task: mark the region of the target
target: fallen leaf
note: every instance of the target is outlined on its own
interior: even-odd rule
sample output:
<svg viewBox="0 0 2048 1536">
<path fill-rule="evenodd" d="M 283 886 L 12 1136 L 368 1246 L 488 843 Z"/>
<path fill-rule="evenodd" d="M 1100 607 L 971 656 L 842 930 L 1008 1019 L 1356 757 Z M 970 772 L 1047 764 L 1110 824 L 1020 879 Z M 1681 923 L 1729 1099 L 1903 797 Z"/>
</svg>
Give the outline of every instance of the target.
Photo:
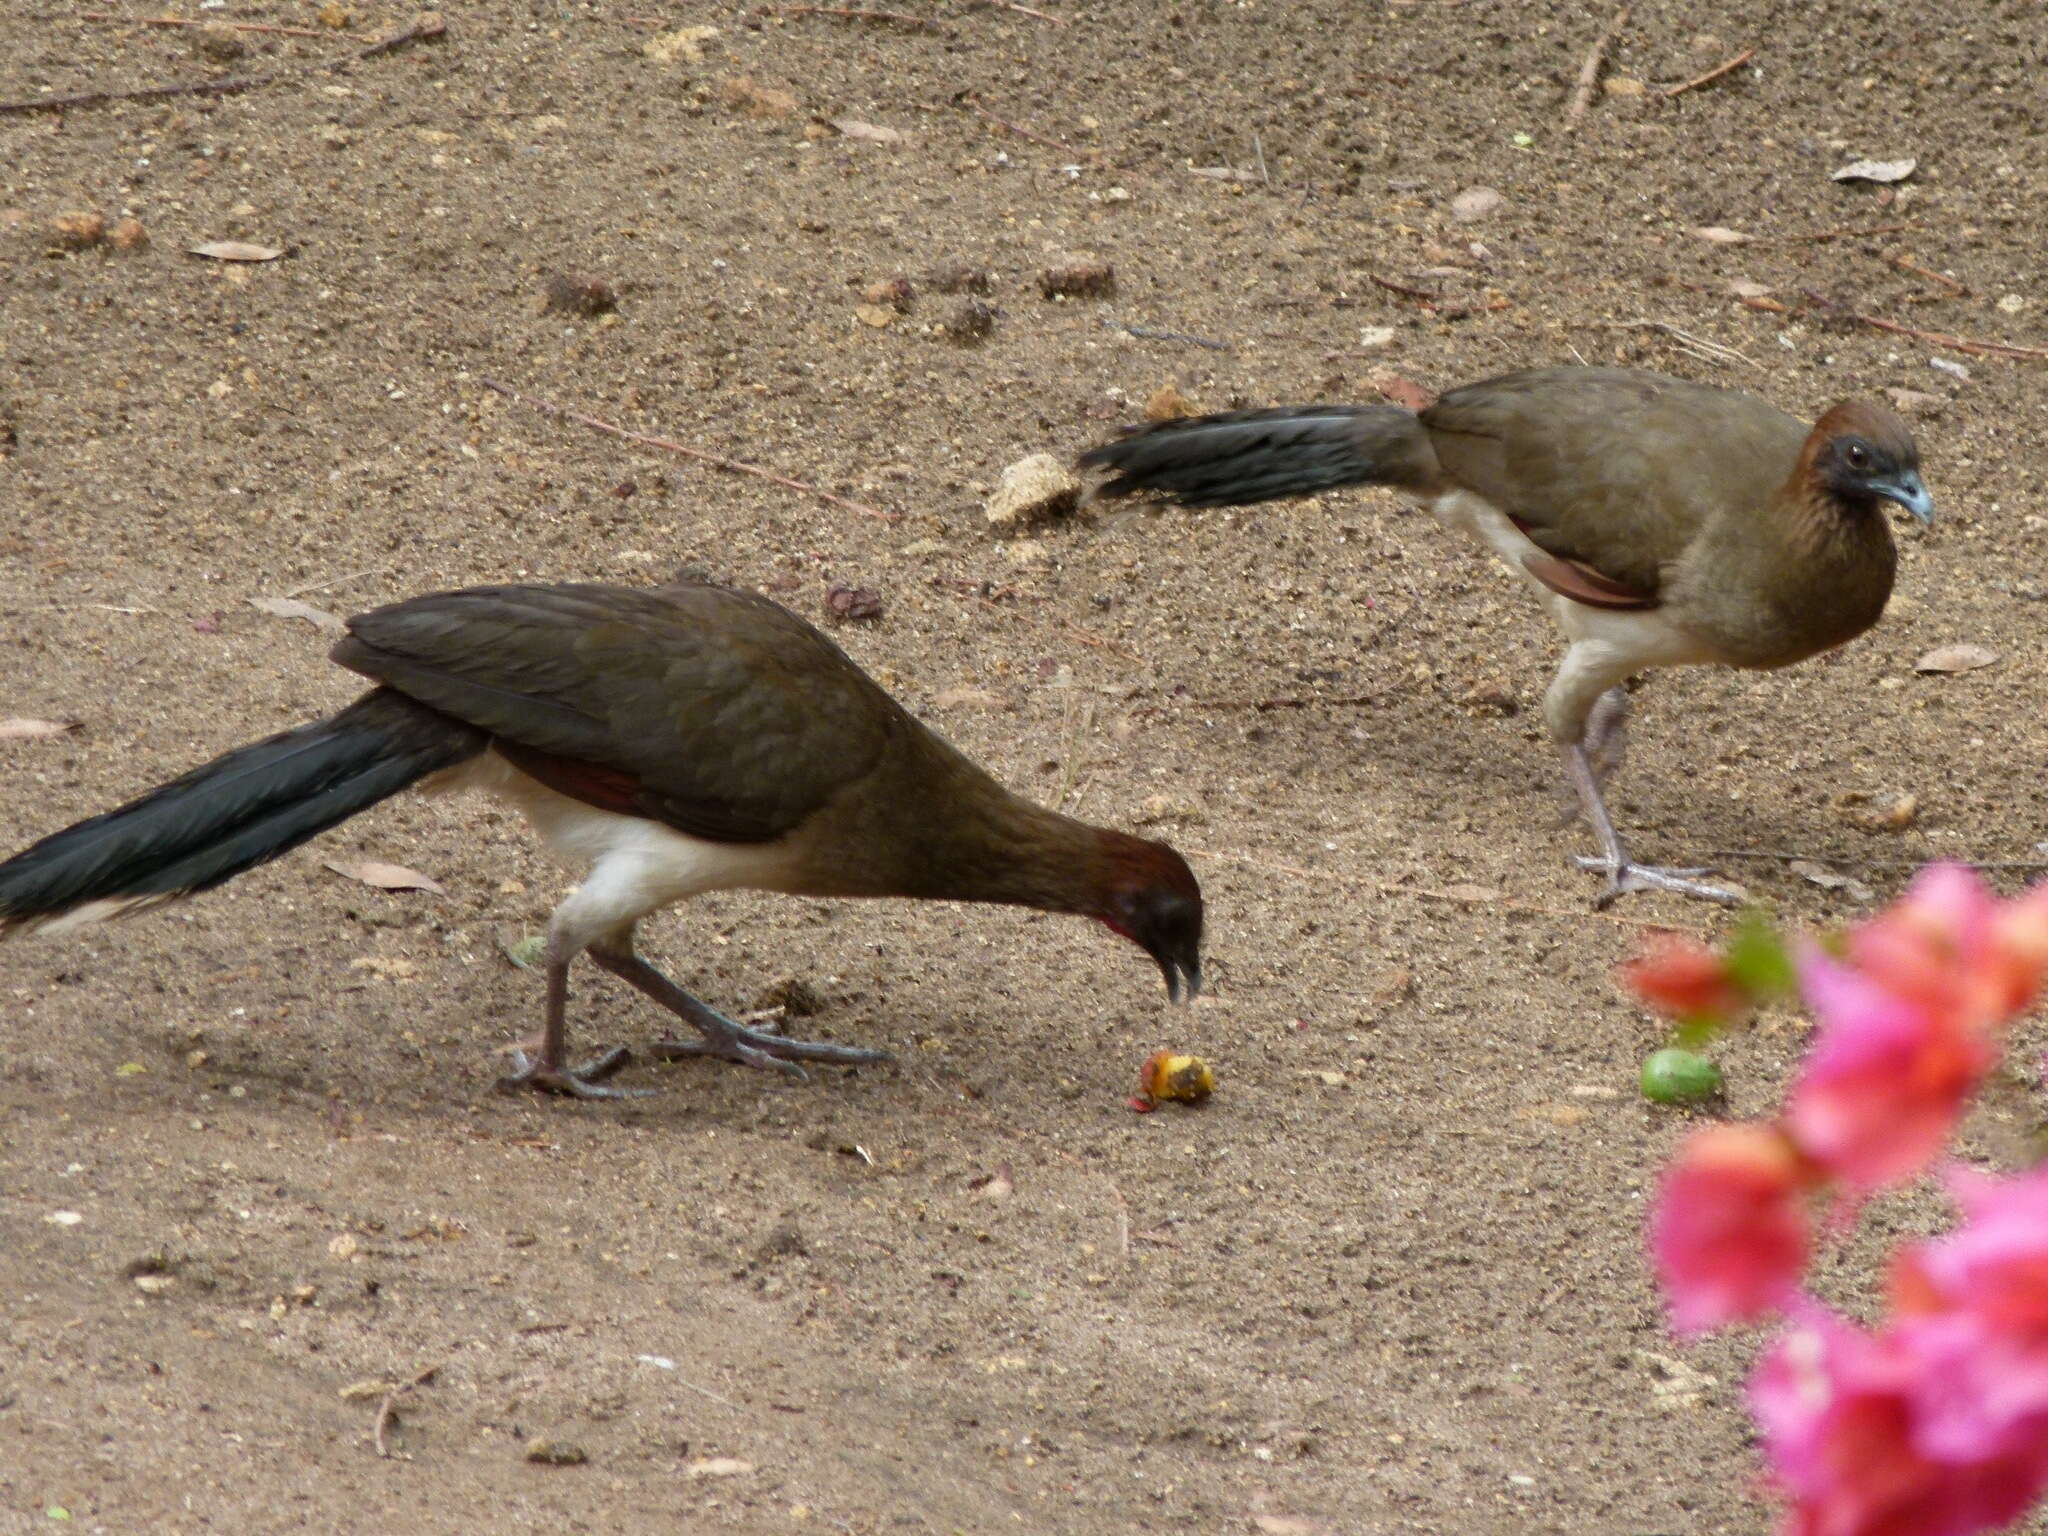
<svg viewBox="0 0 2048 1536">
<path fill-rule="evenodd" d="M 1971 643 L 1957 643 L 1935 648 L 1922 655 L 1914 664 L 1914 672 L 1924 674 L 1953 674 L 1977 669 L 1991 665 L 1999 659 L 1998 654 L 1983 646 Z"/>
<path fill-rule="evenodd" d="M 1877 183 L 1894 183 L 1911 176 L 1917 165 L 1917 160 L 1911 157 L 1892 161 L 1861 159 L 1851 162 L 1832 173 L 1832 180 L 1839 181 L 1861 180 Z"/>
<path fill-rule="evenodd" d="M 1854 900 L 1866 903 L 1875 900 L 1875 894 L 1871 887 L 1859 880 L 1839 873 L 1818 862 L 1809 860 L 1794 860 L 1788 865 L 1789 871 L 1823 889 L 1840 890 Z"/>
<path fill-rule="evenodd" d="M 429 877 L 408 868 L 387 862 L 368 860 L 345 862 L 326 859 L 322 866 L 349 879 L 386 890 L 420 890 L 438 894 L 446 894 L 444 887 Z"/>
<path fill-rule="evenodd" d="M 206 242 L 187 248 L 189 254 L 227 262 L 260 263 L 275 260 L 284 254 L 281 248 L 241 241 L 225 240 Z"/>
<path fill-rule="evenodd" d="M 62 722 L 26 717 L 0 719 L 0 740 L 33 739 L 59 736 L 80 728 L 78 722 Z"/>
<path fill-rule="evenodd" d="M 728 1457 L 719 1457 L 692 1461 L 686 1468 L 687 1475 L 694 1479 L 734 1477 L 751 1473 L 755 1470 L 754 1464 L 741 1459 Z"/>
<path fill-rule="evenodd" d="M 975 1199 L 993 1202 L 1007 1200 L 1014 1192 L 1014 1182 L 1011 1165 L 1005 1162 L 994 1172 L 971 1181 L 969 1187 Z"/>
<path fill-rule="evenodd" d="M 1722 226 L 1702 226 L 1693 228 L 1690 232 L 1696 237 L 1713 244 L 1729 245 L 1749 242 L 1753 237 L 1745 233 Z"/>
<path fill-rule="evenodd" d="M 1769 286 L 1747 279 L 1732 279 L 1727 285 L 1728 291 L 1737 298 L 1750 299 L 1765 297 L 1773 291 Z"/>
<path fill-rule="evenodd" d="M 347 627 L 339 617 L 328 611 L 292 598 L 284 597 L 253 597 L 246 599 L 252 607 L 281 618 L 306 620 L 320 629 L 343 634 Z"/>
<path fill-rule="evenodd" d="M 901 144 L 906 136 L 899 130 L 891 127 L 875 125 L 850 117 L 830 118 L 830 125 L 845 137 L 857 140 L 882 144 Z"/>
<path fill-rule="evenodd" d="M 672 63 L 679 59 L 688 62 L 699 62 L 704 56 L 702 45 L 719 35 L 718 28 L 706 25 L 687 27 L 649 39 L 642 47 L 643 55 L 658 63 Z"/>
<path fill-rule="evenodd" d="M 1506 200 L 1503 194 L 1489 186 L 1479 185 L 1461 191 L 1452 198 L 1449 207 L 1450 216 L 1457 222 L 1470 222 L 1486 217 L 1503 207 Z"/>
<path fill-rule="evenodd" d="M 1397 373 L 1381 369 L 1370 377 L 1371 384 L 1386 400 L 1414 411 L 1420 411 L 1435 403 L 1435 392 Z"/>
</svg>

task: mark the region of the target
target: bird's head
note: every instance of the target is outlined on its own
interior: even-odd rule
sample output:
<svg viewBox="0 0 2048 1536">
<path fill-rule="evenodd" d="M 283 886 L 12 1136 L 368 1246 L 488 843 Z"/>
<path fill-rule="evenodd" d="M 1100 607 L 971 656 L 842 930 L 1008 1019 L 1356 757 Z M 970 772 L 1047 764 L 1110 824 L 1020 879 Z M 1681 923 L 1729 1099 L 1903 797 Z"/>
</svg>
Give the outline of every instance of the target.
<svg viewBox="0 0 2048 1536">
<path fill-rule="evenodd" d="M 1916 444 L 1904 423 L 1890 411 L 1865 401 L 1848 401 L 1831 408 L 1817 423 L 1809 445 L 1810 471 L 1816 485 L 1847 506 L 1872 507 L 1878 499 L 1895 502 L 1922 523 L 1932 525 L 1934 504 L 1922 480 Z"/>
<path fill-rule="evenodd" d="M 1161 969 L 1171 1001 L 1180 1002 L 1196 997 L 1201 987 L 1200 951 L 1205 907 L 1195 875 L 1181 855 L 1165 843 L 1119 835 L 1096 899 L 1087 914 L 1149 953 Z"/>
</svg>

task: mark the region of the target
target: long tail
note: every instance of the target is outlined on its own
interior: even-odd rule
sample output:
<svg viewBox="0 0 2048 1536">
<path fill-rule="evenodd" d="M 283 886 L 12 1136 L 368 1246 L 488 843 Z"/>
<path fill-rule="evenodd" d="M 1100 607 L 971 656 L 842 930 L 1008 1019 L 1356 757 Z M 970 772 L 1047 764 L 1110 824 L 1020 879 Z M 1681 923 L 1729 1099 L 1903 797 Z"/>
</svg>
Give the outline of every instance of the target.
<svg viewBox="0 0 2048 1536">
<path fill-rule="evenodd" d="M 1309 494 L 1346 485 L 1375 484 L 1422 490 L 1442 476 L 1427 435 L 1411 412 L 1396 406 L 1321 405 L 1254 410 L 1167 421 L 1137 428 L 1082 455 L 1081 465 L 1107 468 L 1114 473 L 1100 493 L 1110 497 L 1151 490 L 1190 506 L 1238 505 Z"/>
<path fill-rule="evenodd" d="M 479 754 L 488 742 L 485 734 L 388 689 L 377 688 L 332 717 L 232 751 L 115 810 L 54 833 L 0 865 L 0 938 L 17 930 L 93 920 L 203 891 L 268 861 L 429 774 Z"/>
</svg>

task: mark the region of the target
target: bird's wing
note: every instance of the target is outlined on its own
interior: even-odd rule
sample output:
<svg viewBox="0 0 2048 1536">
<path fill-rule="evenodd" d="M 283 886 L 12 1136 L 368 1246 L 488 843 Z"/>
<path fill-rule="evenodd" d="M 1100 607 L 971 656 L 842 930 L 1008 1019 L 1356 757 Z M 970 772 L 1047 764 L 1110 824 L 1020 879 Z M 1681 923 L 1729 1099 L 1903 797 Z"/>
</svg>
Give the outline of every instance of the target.
<svg viewBox="0 0 2048 1536">
<path fill-rule="evenodd" d="M 1797 420 L 1752 396 L 1635 370 L 1571 367 L 1524 371 L 1451 390 L 1420 416 L 1447 476 L 1512 517 L 1540 547 L 1626 591 L 1655 599 L 1666 573 L 1716 514 L 1766 515 L 1774 494 L 1790 478 L 1807 431 Z"/>
<path fill-rule="evenodd" d="M 604 808 L 649 817 L 692 835 L 727 842 L 763 842 L 784 834 L 872 768 L 902 717 L 895 704 L 821 633 L 766 598 L 707 585 L 681 584 L 649 590 L 587 585 L 481 587 L 415 598 L 355 617 L 333 654 L 336 661 L 491 734 L 502 755 L 555 790 Z"/>
</svg>

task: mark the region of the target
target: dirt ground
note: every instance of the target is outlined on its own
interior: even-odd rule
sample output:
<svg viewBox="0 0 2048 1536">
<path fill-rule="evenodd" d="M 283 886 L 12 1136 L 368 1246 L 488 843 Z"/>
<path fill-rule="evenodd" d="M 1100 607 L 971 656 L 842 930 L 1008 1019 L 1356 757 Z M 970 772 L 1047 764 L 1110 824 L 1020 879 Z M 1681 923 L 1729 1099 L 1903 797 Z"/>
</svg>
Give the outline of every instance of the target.
<svg viewBox="0 0 2048 1536">
<path fill-rule="evenodd" d="M 1550 0 L 891 6 L 928 26 L 779 7 L 478 3 L 449 9 L 444 36 L 248 90 L 0 117 L 0 714 L 80 722 L 68 736 L 0 742 L 0 850 L 354 696 L 314 626 L 250 606 L 282 595 L 343 614 L 419 590 L 524 578 L 645 582 L 692 564 L 824 619 L 832 583 L 870 588 L 885 612 L 835 632 L 906 703 L 1024 792 L 1176 841 L 1206 885 L 1212 996 L 1170 1011 L 1150 965 L 1088 924 L 988 909 L 716 897 L 646 925 L 647 948 L 717 1003 L 753 1009 L 794 976 L 819 996 L 807 1030 L 894 1051 L 900 1065 L 789 1082 L 719 1066 L 634 1066 L 659 1095 L 618 1107 L 495 1095 L 500 1047 L 537 1021 L 538 978 L 508 962 L 570 878 L 489 804 L 400 798 L 216 894 L 130 923 L 0 951 L 0 1529 L 103 1531 L 1752 1532 L 1767 1527 L 1739 1388 L 1755 1339 L 1671 1344 L 1639 1257 L 1644 1190 L 1689 1117 L 1642 1104 L 1632 1081 L 1658 1030 L 1610 981 L 1647 922 L 1715 932 L 1719 914 L 1657 896 L 1596 915 L 1535 710 L 1558 647 L 1507 575 L 1381 494 L 1229 513 L 1110 512 L 998 539 L 980 503 L 1006 463 L 1089 446 L 1170 382 L 1199 408 L 1375 395 L 1381 369 L 1439 387 L 1530 363 L 1624 361 L 1756 390 L 1795 412 L 1904 389 L 1942 520 L 1905 528 L 1898 596 L 1877 632 L 1785 675 L 1664 673 L 1647 686 L 1615 810 L 1647 858 L 1795 850 L 1869 883 L 1826 890 L 1767 857 L 1722 863 L 1797 924 L 1865 912 L 1924 858 L 2043 859 L 2048 368 L 1838 318 L 1847 309 L 1923 330 L 2048 346 L 2046 20 L 2033 3 L 1774 6 L 1636 3 L 1576 135 L 1564 107 L 1601 15 Z M 0 101 L 289 71 L 343 57 L 414 20 L 377 0 L 212 0 L 181 15 L 310 31 L 198 30 L 12 0 L 0 15 Z M 893 521 L 606 435 L 489 392 L 486 379 L 870 504 Z M 1803 1032 L 1783 1016 L 1724 1049 L 1732 1114 L 1773 1103 Z M 1202 1110 L 1127 1108 L 1139 1061 L 1169 1043 L 1213 1058 L 1222 1086 Z M 2011 1161 L 2039 1120 L 2037 1030 L 1971 1133 L 1973 1152 Z M 581 1041 L 645 1043 L 664 1021 L 583 971 L 571 1001 Z M 53 220 L 78 211 L 141 220 L 146 248 L 63 250 Z M 367 856 L 430 873 L 446 894 L 371 890 L 322 866 Z M 1037 274 L 1082 258 L 1114 264 L 1113 294 L 1044 299 Z M 548 308 L 560 274 L 614 284 L 612 315 Z M 990 333 L 957 337 L 970 295 L 939 291 L 962 269 L 989 273 Z M 1877 1244 L 1859 1239 L 1828 1277 L 1840 1299 L 1868 1298 Z M 1952 641 L 1997 651 L 1987 669 L 1919 676 L 1914 659 Z M 1829 178 L 1863 155 L 1920 161 L 1895 189 Z M 212 239 L 274 244 L 283 259 L 245 266 L 185 254 Z M 1879 1232 L 1941 1220 L 1925 1194 L 1883 1206 Z M 1484 185 L 1501 205 L 1461 222 L 1452 199 Z M 900 276 L 914 288 L 905 313 L 866 290 Z M 1667 95 L 1752 44 L 1750 65 Z"/>
</svg>

